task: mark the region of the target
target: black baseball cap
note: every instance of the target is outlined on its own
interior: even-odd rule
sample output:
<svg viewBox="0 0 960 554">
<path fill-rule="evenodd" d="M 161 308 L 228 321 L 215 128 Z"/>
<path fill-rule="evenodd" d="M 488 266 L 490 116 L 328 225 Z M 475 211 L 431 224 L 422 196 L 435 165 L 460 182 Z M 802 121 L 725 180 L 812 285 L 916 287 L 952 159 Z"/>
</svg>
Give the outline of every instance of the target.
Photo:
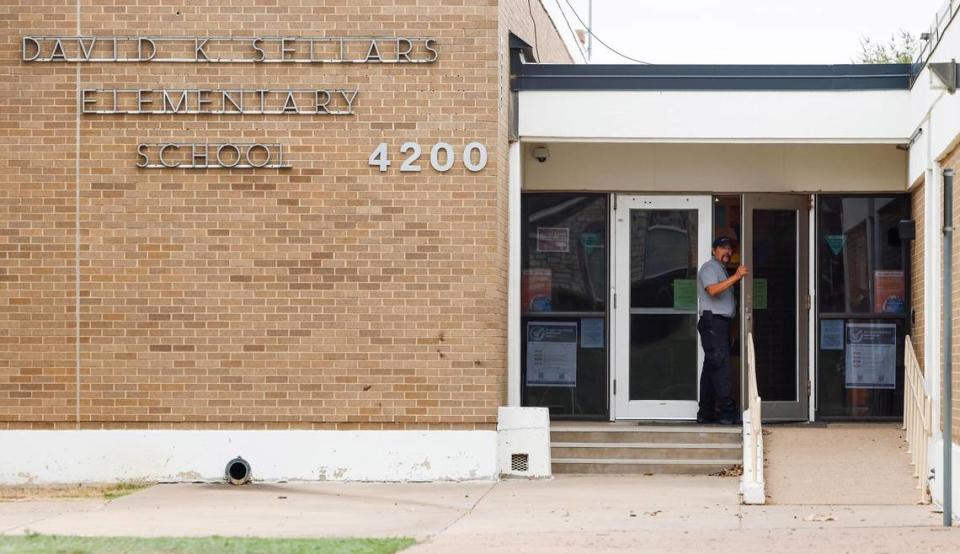
<svg viewBox="0 0 960 554">
<path fill-rule="evenodd" d="M 723 246 L 727 246 L 734 249 L 736 245 L 735 240 L 727 236 L 720 236 L 713 240 L 712 247 L 714 249 Z"/>
</svg>

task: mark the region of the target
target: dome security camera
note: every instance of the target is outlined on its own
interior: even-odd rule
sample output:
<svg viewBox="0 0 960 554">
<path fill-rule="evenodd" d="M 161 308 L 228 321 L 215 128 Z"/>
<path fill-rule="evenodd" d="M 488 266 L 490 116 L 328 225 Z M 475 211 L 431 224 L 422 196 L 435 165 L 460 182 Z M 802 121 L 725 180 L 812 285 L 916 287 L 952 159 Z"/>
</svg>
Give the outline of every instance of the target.
<svg viewBox="0 0 960 554">
<path fill-rule="evenodd" d="M 533 157 L 541 163 L 543 163 L 549 159 L 549 151 L 546 147 L 542 146 L 538 146 L 533 149 L 532 153 Z"/>
</svg>

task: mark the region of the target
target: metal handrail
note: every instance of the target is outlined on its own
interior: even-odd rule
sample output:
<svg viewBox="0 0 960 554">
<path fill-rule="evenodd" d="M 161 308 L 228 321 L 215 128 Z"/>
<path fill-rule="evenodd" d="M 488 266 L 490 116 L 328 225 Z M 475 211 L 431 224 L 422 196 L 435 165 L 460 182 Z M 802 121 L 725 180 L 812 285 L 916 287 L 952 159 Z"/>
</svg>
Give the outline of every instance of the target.
<svg viewBox="0 0 960 554">
<path fill-rule="evenodd" d="M 930 501 L 929 488 L 926 474 L 927 468 L 928 445 L 932 432 L 931 400 L 926 391 L 924 376 L 920 368 L 912 342 L 911 338 L 908 334 L 905 338 L 904 366 L 905 370 L 904 413 L 903 426 L 908 447 L 908 452 L 911 456 L 911 463 L 914 467 L 914 476 L 917 480 L 917 487 L 920 491 L 920 501 L 926 503 Z"/>
<path fill-rule="evenodd" d="M 950 23 L 958 10 L 960 10 L 960 3 L 956 0 L 945 0 L 941 6 L 937 11 L 931 24 L 926 32 L 929 39 L 920 41 L 912 55 L 915 65 L 923 66 L 927 62 L 939 43 L 947 27 Z"/>
<path fill-rule="evenodd" d="M 747 377 L 748 391 L 747 408 L 744 413 L 743 423 L 744 441 L 744 453 L 743 476 L 741 482 L 741 491 L 745 503 L 765 503 L 764 484 L 761 399 L 757 388 L 755 351 L 752 333 L 747 333 Z M 747 494 L 748 490 L 753 491 L 752 496 Z"/>
</svg>

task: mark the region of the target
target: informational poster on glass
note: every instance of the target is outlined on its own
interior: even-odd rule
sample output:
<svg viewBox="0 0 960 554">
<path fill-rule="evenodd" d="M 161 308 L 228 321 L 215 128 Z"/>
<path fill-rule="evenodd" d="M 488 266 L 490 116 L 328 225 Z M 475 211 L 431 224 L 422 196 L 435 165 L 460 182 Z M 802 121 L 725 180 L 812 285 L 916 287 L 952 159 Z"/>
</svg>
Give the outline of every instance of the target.
<svg viewBox="0 0 960 554">
<path fill-rule="evenodd" d="M 852 389 L 896 389 L 896 324 L 848 323 L 846 329 L 845 374 L 846 387 Z"/>
<path fill-rule="evenodd" d="M 874 272 L 874 298 L 875 300 L 874 311 L 880 313 L 889 313 L 902 314 L 906 311 L 905 288 L 904 272 L 902 270 L 892 271 L 881 271 L 879 270 Z"/>
<path fill-rule="evenodd" d="M 820 338 L 820 350 L 844 350 L 844 320 L 840 319 L 825 319 L 820 322 L 821 327 Z"/>
<path fill-rule="evenodd" d="M 576 322 L 532 322 L 527 322 L 526 335 L 527 340 L 526 371 L 526 386 L 545 386 L 576 387 L 578 334 Z"/>
<path fill-rule="evenodd" d="M 604 318 L 581 318 L 580 341 L 581 348 L 603 348 L 605 343 L 604 332 Z"/>
<path fill-rule="evenodd" d="M 567 253 L 570 249 L 570 229 L 565 227 L 537 227 L 537 252 L 548 252 Z"/>
</svg>

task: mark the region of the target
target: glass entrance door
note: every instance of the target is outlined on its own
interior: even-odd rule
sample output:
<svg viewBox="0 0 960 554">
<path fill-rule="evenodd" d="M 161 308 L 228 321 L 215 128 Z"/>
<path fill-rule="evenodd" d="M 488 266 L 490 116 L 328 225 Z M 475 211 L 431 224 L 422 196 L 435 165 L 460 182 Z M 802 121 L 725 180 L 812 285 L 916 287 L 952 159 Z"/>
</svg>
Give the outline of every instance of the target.
<svg viewBox="0 0 960 554">
<path fill-rule="evenodd" d="M 696 419 L 699 375 L 703 357 L 696 328 L 698 309 L 696 277 L 699 266 L 709 258 L 711 198 L 707 196 L 619 196 L 616 203 L 614 224 L 615 266 L 614 300 L 615 342 L 614 416 L 618 419 Z"/>
<path fill-rule="evenodd" d="M 803 195 L 745 195 L 743 201 L 743 225 L 742 260 L 751 271 L 742 286 L 743 312 L 743 337 L 752 332 L 756 353 L 757 382 L 765 420 L 807 420 L 809 415 L 808 358 L 808 240 L 809 198 Z"/>
</svg>

